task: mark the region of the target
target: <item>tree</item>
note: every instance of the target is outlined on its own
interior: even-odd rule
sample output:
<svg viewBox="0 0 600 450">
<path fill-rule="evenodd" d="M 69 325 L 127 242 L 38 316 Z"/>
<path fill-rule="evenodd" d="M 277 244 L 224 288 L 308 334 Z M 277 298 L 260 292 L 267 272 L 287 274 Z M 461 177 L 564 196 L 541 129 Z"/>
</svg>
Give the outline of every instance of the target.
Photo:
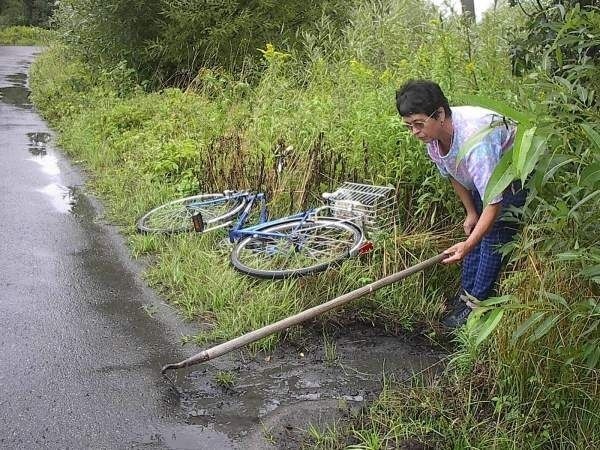
<svg viewBox="0 0 600 450">
<path fill-rule="evenodd" d="M 249 59 L 261 57 L 257 50 L 269 42 L 281 47 L 294 45 L 300 35 L 299 30 L 313 27 L 324 14 L 338 22 L 344 21 L 349 7 L 356 0 L 289 0 L 278 2 L 270 0 L 62 0 L 55 15 L 62 36 L 90 61 L 105 66 L 113 66 L 124 61 L 144 79 L 152 80 L 156 85 L 170 85 L 185 84 L 193 79 L 201 67 L 216 66 L 238 71 Z"/>
<path fill-rule="evenodd" d="M 18 0 L 2 0 L 0 3 L 0 28 L 7 26 L 20 25 L 25 25 L 26 23 L 24 6 L 22 1 Z"/>
<path fill-rule="evenodd" d="M 470 19 L 470 20 L 474 20 L 476 16 L 475 11 L 474 0 L 461 0 L 461 3 L 463 15 L 468 15 Z"/>
<path fill-rule="evenodd" d="M 0 0 L 0 27 L 5 26 L 23 25 L 34 26 L 40 26 L 44 27 L 48 26 L 48 22 L 55 4 L 54 0 Z"/>
</svg>

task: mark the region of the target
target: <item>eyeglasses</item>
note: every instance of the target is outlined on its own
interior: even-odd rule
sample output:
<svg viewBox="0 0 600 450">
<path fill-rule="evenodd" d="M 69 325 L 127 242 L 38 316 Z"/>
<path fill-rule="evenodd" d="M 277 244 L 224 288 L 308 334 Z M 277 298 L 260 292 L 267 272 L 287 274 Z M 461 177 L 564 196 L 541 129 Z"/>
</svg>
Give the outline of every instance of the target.
<svg viewBox="0 0 600 450">
<path fill-rule="evenodd" d="M 417 132 L 423 130 L 428 120 L 433 117 L 433 116 L 437 111 L 438 110 L 434 110 L 425 120 L 421 121 L 415 121 L 410 123 L 406 122 L 403 122 L 404 126 L 410 131 L 416 130 Z"/>
</svg>

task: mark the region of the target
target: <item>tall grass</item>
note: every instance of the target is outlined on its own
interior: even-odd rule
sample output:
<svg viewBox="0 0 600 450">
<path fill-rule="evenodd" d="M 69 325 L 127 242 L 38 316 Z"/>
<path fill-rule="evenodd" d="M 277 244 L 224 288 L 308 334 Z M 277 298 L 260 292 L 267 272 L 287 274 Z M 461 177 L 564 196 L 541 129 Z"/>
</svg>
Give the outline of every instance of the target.
<svg viewBox="0 0 600 450">
<path fill-rule="evenodd" d="M 48 45 L 56 38 L 55 33 L 49 30 L 37 27 L 23 26 L 11 26 L 9 27 L 0 27 L 0 45 L 24 45 L 29 46 L 36 45 L 43 46 Z"/>
</svg>

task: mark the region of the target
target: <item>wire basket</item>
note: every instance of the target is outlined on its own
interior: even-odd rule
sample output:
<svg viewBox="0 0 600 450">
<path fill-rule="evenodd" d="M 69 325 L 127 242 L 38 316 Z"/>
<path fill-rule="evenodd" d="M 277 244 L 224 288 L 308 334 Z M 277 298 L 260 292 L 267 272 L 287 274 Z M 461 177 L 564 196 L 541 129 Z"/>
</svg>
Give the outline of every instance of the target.
<svg viewBox="0 0 600 450">
<path fill-rule="evenodd" d="M 383 231 L 388 231 L 392 229 L 394 221 L 395 205 L 395 191 L 394 187 L 369 185 L 349 182 L 344 182 L 336 191 L 331 194 L 323 195 L 328 201 L 334 217 L 346 219 L 362 227 L 367 235 L 371 235 Z"/>
</svg>

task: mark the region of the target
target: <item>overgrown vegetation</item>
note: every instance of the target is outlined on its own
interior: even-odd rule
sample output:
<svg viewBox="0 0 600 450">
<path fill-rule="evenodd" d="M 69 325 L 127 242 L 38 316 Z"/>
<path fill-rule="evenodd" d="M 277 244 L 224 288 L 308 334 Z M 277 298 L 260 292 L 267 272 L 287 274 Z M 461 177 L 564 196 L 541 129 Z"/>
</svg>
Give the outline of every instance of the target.
<svg viewBox="0 0 600 450">
<path fill-rule="evenodd" d="M 322 17 L 339 24 L 346 20 L 345 12 L 353 0 L 289 0 L 277 3 L 270 0 L 235 1 L 229 0 L 206 1 L 202 0 L 68 0 L 60 2 L 54 17 L 67 43 L 90 63 L 101 67 L 122 62 L 135 69 L 139 78 L 156 86 L 187 84 L 194 79 L 201 67 L 222 67 L 234 71 L 248 70 L 256 61 L 256 49 L 273 40 L 293 47 L 298 40 L 302 29 L 309 29 Z"/>
<path fill-rule="evenodd" d="M 465 24 L 459 17 L 439 18 L 434 9 L 416 0 L 360 2 L 348 11 L 347 22 L 324 18 L 297 34 L 295 47 L 265 40 L 259 43 L 261 62 L 250 75 L 188 64 L 187 56 L 151 80 L 146 77 L 161 65 L 147 65 L 147 48 L 132 47 L 124 51 L 98 46 L 100 35 L 84 34 L 77 17 L 97 2 L 72 0 L 60 11 L 61 29 L 68 45 L 98 52 L 92 66 L 69 47 L 57 44 L 40 57 L 32 72 L 33 101 L 60 132 L 61 145 L 90 171 L 91 187 L 108 202 L 110 219 L 124 227 L 135 255 L 149 257 L 148 280 L 188 317 L 211 326 L 198 340 L 229 338 L 305 309 L 426 257 L 446 247 L 462 213 L 447 183 L 437 175 L 419 143 L 402 130 L 394 108 L 394 90 L 407 78 L 429 78 L 438 81 L 456 105 L 477 94 L 522 122 L 519 151 L 502 168 L 505 180 L 532 170 L 525 228 L 515 244 L 499 297 L 484 304 L 457 336 L 457 350 L 443 380 L 411 386 L 386 385 L 383 394 L 358 424 L 335 427 L 335 433 L 313 433 L 317 447 L 387 448 L 416 442 L 436 448 L 597 448 L 600 443 L 599 413 L 600 308 L 598 304 L 599 250 L 600 115 L 598 105 L 600 10 L 583 2 L 522 2 L 522 8 L 500 8 L 479 24 Z M 265 191 L 270 196 L 273 215 L 294 212 L 318 201 L 318 192 L 330 190 L 345 179 L 397 186 L 398 224 L 365 260 L 355 260 L 313 278 L 261 283 L 231 271 L 222 235 L 162 237 L 134 235 L 133 224 L 142 211 L 174 197 L 202 191 L 242 188 Z M 437 268 L 409 279 L 319 320 L 360 320 L 393 329 L 417 329 L 435 338 L 444 294 L 451 295 L 456 289 L 457 269 Z M 167 88 L 147 94 L 147 88 L 183 71 L 189 71 L 177 81 L 190 80 L 185 89 Z M 271 349 L 277 336 L 258 342 L 257 349 Z M 134 20 L 153 20 L 153 8 Z M 213 41 L 204 42 L 218 54 Z M 134 42 L 146 46 L 145 36 Z M 115 32 L 114 39 L 129 39 Z"/>
<path fill-rule="evenodd" d="M 0 45 L 48 45 L 54 37 L 54 34 L 50 31 L 42 28 L 23 26 L 12 26 L 0 30 Z"/>
<path fill-rule="evenodd" d="M 55 5 L 54 2 L 46 0 L 0 0 L 0 45 L 47 45 L 53 37 L 53 33 L 47 29 L 49 25 L 49 20 Z"/>
<path fill-rule="evenodd" d="M 0 29 L 12 26 L 29 26 L 45 28 L 49 25 L 49 19 L 57 2 L 50 0 L 0 0 Z"/>
</svg>

